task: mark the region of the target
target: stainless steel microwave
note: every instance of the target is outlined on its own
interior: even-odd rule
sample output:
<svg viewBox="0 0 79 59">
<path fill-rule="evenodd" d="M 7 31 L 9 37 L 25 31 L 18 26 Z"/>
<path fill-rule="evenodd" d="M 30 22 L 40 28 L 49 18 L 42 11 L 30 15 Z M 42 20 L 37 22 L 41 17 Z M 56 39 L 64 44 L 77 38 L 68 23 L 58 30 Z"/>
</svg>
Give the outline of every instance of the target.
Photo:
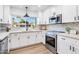
<svg viewBox="0 0 79 59">
<path fill-rule="evenodd" d="M 62 14 L 59 14 L 55 17 L 53 17 L 49 18 L 49 24 L 61 24 L 62 22 Z"/>
</svg>

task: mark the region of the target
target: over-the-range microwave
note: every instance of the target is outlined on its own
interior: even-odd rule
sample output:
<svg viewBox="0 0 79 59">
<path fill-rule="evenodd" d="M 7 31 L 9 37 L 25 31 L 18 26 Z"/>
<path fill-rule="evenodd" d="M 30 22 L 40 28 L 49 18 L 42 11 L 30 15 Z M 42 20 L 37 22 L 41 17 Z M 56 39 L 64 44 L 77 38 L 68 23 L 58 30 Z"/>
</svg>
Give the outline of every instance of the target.
<svg viewBox="0 0 79 59">
<path fill-rule="evenodd" d="M 50 17 L 49 20 L 49 24 L 61 24 L 62 22 L 62 14 L 58 14 L 58 15 L 54 17 L 55 16 Z"/>
</svg>

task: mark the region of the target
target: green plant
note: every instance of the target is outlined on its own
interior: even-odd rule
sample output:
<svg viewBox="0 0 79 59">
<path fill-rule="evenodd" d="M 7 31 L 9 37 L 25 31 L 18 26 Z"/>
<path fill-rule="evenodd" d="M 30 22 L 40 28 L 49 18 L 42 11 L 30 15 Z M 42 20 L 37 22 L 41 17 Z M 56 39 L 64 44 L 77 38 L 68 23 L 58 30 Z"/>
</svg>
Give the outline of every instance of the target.
<svg viewBox="0 0 79 59">
<path fill-rule="evenodd" d="M 68 33 L 71 29 L 70 27 L 66 27 L 65 29 Z"/>
<path fill-rule="evenodd" d="M 25 23 L 25 20 L 23 19 L 21 19 L 20 23 Z"/>
</svg>

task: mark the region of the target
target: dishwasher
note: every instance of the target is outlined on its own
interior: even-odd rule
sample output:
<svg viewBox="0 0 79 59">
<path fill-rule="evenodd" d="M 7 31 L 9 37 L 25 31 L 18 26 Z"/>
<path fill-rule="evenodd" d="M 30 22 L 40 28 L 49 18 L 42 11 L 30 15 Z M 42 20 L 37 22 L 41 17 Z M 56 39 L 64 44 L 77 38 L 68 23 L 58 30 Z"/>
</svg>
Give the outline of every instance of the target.
<svg viewBox="0 0 79 59">
<path fill-rule="evenodd" d="M 0 41 L 0 54 L 7 54 L 8 52 L 8 37 L 5 37 L 4 39 Z"/>
</svg>

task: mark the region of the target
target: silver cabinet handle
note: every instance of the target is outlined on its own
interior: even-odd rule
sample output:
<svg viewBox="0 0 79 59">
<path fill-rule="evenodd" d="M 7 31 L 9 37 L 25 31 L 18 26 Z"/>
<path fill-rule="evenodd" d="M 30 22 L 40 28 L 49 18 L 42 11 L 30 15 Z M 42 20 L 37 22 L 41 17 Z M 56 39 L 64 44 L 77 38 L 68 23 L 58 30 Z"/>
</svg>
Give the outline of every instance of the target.
<svg viewBox="0 0 79 59">
<path fill-rule="evenodd" d="M 71 49 L 71 44 L 70 46 L 70 51 Z"/>
<path fill-rule="evenodd" d="M 19 36 L 18 39 L 19 40 L 20 40 Z"/>
<path fill-rule="evenodd" d="M 73 48 L 73 53 L 75 50 L 73 46 Z"/>
<path fill-rule="evenodd" d="M 79 21 L 79 17 L 78 15 L 78 19 Z"/>
<path fill-rule="evenodd" d="M 76 17 L 74 17 L 74 20 L 76 20 Z"/>
<path fill-rule="evenodd" d="M 29 35 L 27 38 L 30 39 Z"/>
<path fill-rule="evenodd" d="M 36 37 L 37 39 L 37 34 Z"/>
<path fill-rule="evenodd" d="M 8 41 L 11 42 L 11 40 Z"/>
</svg>

